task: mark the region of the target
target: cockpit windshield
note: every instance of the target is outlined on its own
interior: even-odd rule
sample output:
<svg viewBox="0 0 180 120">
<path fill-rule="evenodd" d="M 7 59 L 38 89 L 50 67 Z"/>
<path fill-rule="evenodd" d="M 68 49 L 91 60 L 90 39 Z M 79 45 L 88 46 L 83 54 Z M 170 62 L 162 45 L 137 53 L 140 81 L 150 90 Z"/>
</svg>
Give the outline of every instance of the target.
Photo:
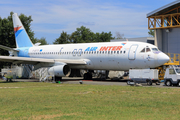
<svg viewBox="0 0 180 120">
<path fill-rule="evenodd" d="M 146 52 L 151 52 L 150 48 L 146 48 Z"/>
<path fill-rule="evenodd" d="M 156 48 L 152 48 L 152 51 L 160 51 Z"/>
<path fill-rule="evenodd" d="M 141 53 L 147 52 L 151 52 L 151 49 L 148 47 L 144 48 L 141 50 Z"/>
<path fill-rule="evenodd" d="M 144 47 L 141 51 L 141 52 L 145 52 L 145 48 Z"/>
</svg>

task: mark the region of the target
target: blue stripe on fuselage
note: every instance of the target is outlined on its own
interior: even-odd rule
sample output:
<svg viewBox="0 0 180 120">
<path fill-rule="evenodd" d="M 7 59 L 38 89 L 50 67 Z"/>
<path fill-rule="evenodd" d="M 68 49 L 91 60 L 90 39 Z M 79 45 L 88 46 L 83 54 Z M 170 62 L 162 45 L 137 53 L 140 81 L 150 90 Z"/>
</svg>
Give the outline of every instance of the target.
<svg viewBox="0 0 180 120">
<path fill-rule="evenodd" d="M 30 57 L 28 53 L 29 53 L 29 51 L 30 47 L 22 47 L 24 48 L 20 48 L 16 49 L 19 50 L 18 55 L 18 57 Z"/>
</svg>

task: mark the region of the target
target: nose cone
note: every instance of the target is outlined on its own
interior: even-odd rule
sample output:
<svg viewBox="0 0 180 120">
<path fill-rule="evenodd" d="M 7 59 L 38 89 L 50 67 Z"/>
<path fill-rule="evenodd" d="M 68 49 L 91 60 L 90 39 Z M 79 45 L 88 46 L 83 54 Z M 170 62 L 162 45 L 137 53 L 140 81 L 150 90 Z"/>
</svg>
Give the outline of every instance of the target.
<svg viewBox="0 0 180 120">
<path fill-rule="evenodd" d="M 161 52 L 158 56 L 158 64 L 161 65 L 162 65 L 170 60 L 170 59 L 166 54 L 162 53 Z"/>
</svg>

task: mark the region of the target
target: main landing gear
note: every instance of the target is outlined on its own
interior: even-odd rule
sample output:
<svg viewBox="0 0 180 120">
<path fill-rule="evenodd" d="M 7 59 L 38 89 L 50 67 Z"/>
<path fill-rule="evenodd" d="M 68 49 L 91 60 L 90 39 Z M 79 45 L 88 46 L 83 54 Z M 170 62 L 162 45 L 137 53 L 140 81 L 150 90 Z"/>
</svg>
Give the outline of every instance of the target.
<svg viewBox="0 0 180 120">
<path fill-rule="evenodd" d="M 85 73 L 83 77 L 84 77 L 84 80 L 92 80 L 92 72 L 87 71 L 89 72 Z"/>
<path fill-rule="evenodd" d="M 60 77 L 54 76 L 56 77 L 52 79 L 55 81 L 55 82 L 63 80 L 62 79 L 62 77 Z"/>
</svg>

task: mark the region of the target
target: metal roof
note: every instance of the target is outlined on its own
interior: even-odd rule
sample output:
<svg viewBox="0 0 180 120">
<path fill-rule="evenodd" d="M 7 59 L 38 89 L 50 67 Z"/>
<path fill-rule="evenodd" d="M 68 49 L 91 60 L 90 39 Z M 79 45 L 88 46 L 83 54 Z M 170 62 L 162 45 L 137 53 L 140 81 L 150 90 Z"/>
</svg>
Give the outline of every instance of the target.
<svg viewBox="0 0 180 120">
<path fill-rule="evenodd" d="M 116 42 L 127 41 L 127 40 L 128 39 L 128 41 L 135 41 L 143 42 L 147 42 L 149 40 L 154 40 L 154 37 L 140 37 L 138 38 L 132 38 L 122 39 L 114 39 L 110 40 L 112 42 Z"/>
<path fill-rule="evenodd" d="M 179 7 L 180 5 L 180 0 L 177 0 L 173 2 L 168 4 L 153 11 L 147 14 L 147 17 L 160 15 L 176 7 Z"/>
</svg>

